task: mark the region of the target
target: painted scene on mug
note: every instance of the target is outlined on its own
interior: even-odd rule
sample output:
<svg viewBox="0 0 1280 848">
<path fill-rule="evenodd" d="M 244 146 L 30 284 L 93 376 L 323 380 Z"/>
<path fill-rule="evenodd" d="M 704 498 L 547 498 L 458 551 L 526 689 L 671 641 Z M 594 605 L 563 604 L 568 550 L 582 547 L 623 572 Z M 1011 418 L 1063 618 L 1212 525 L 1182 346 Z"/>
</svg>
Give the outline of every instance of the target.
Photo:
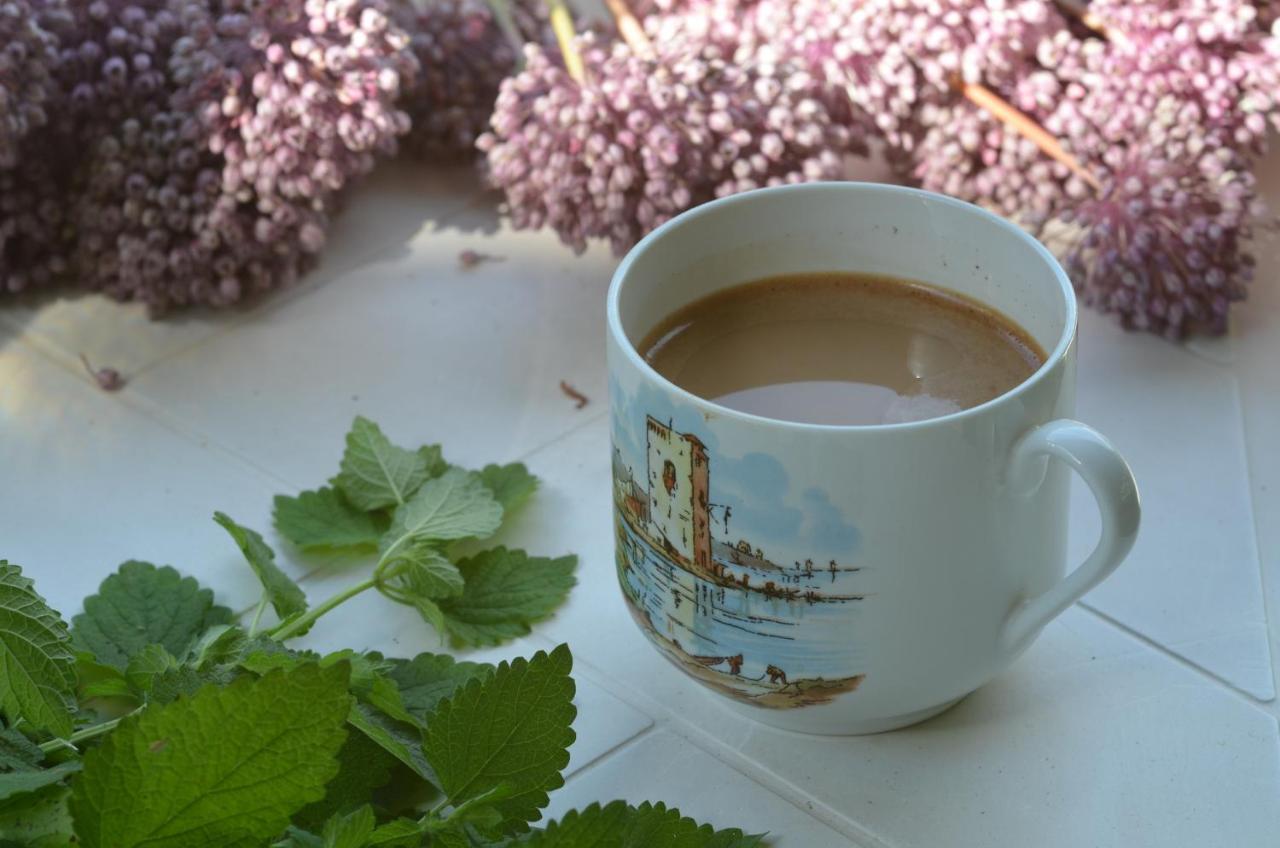
<svg viewBox="0 0 1280 848">
<path fill-rule="evenodd" d="M 858 634 L 859 609 L 875 600 L 864 591 L 868 567 L 859 561 L 860 534 L 823 488 L 793 477 L 778 457 L 753 450 L 735 454 L 722 448 L 715 423 L 644 382 L 629 393 L 611 379 L 616 558 L 618 577 L 631 614 L 664 655 L 689 675 L 722 693 L 761 708 L 788 709 L 827 702 L 857 690 L 864 678 Z"/>
</svg>

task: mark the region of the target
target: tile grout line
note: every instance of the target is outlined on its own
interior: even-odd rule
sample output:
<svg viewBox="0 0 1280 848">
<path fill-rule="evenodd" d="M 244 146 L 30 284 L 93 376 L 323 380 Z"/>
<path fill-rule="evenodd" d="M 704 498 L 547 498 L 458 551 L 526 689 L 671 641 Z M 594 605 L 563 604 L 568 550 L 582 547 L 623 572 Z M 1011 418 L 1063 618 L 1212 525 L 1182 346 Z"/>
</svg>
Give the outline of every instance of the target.
<svg viewBox="0 0 1280 848">
<path fill-rule="evenodd" d="M 65 352 L 42 337 L 21 333 L 13 339 L 26 350 L 69 376 L 74 383 L 98 399 L 121 404 L 131 412 L 163 428 L 183 442 L 198 449 L 212 447 L 256 473 L 296 490 L 298 487 L 252 461 L 233 448 L 195 428 L 189 428 L 181 421 L 170 415 L 144 396 L 123 390 L 103 399 L 104 392 L 80 369 L 64 358 Z"/>
<path fill-rule="evenodd" d="M 189 424 L 184 420 L 173 415 L 146 397 L 139 395 L 120 398 L 122 401 L 144 417 L 163 427 L 199 450 L 209 445 L 254 472 L 294 491 L 300 491 L 301 487 L 285 479 L 264 466 L 260 465 L 239 451 L 215 437 Z"/>
<path fill-rule="evenodd" d="M 1268 701 L 1257 698 L 1187 659 L 1174 651 L 1100 610 L 1081 601 L 1076 606 L 1146 647 L 1192 672 L 1198 677 L 1213 684 L 1219 689 L 1227 693 L 1238 701 L 1280 721 L 1280 705 L 1273 699 Z"/>
<path fill-rule="evenodd" d="M 1277 689 L 1280 682 L 1280 657 L 1273 644 L 1271 605 L 1273 593 L 1268 576 L 1269 570 L 1264 559 L 1264 544 L 1261 534 L 1258 516 L 1257 492 L 1260 482 L 1256 479 L 1253 465 L 1250 461 L 1251 428 L 1244 402 L 1244 395 L 1239 377 L 1233 370 L 1231 374 L 1235 390 L 1234 395 L 1236 419 L 1240 422 L 1242 442 L 1243 464 L 1253 522 L 1253 532 L 1254 552 L 1258 568 L 1258 584 L 1262 606 L 1263 617 L 1273 690 Z M 1280 707 L 1272 713 L 1280 719 Z"/>
<path fill-rule="evenodd" d="M 572 425 L 566 430 L 517 456 L 514 461 L 522 462 L 568 438 L 608 415 L 610 411 L 606 408 L 582 421 Z"/>
<path fill-rule="evenodd" d="M 624 753 L 626 749 L 634 747 L 642 740 L 654 734 L 659 726 L 657 722 L 651 721 L 649 725 L 633 735 L 621 741 L 606 751 L 599 754 L 572 772 L 565 781 L 565 785 L 583 779 L 588 774 L 606 761 Z M 616 799 L 599 798 L 595 799 L 602 805 Z"/>
</svg>

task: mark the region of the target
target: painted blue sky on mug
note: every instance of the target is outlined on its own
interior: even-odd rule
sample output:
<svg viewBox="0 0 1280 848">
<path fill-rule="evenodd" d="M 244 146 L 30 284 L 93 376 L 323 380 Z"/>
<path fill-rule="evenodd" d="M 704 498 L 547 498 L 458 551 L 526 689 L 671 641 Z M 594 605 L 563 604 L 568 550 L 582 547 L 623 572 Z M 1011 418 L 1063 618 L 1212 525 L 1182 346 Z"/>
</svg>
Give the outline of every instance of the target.
<svg viewBox="0 0 1280 848">
<path fill-rule="evenodd" d="M 736 457 L 723 454 L 714 430 L 697 410 L 673 401 L 669 395 L 642 381 L 633 395 L 628 395 L 613 377 L 609 378 L 613 417 L 612 427 L 615 448 L 621 452 L 623 462 L 642 478 L 646 461 L 646 421 L 649 416 L 671 426 L 675 431 L 695 435 L 705 446 L 713 467 L 710 477 L 710 501 L 720 507 L 712 512 L 719 532 L 723 525 L 724 507 L 729 508 L 729 540 L 746 537 L 773 561 L 786 565 L 810 559 L 825 566 L 831 558 L 846 564 L 858 554 L 860 535 L 856 527 L 843 516 L 823 487 L 793 485 L 787 470 L 774 456 L 761 452 L 749 452 Z"/>
</svg>

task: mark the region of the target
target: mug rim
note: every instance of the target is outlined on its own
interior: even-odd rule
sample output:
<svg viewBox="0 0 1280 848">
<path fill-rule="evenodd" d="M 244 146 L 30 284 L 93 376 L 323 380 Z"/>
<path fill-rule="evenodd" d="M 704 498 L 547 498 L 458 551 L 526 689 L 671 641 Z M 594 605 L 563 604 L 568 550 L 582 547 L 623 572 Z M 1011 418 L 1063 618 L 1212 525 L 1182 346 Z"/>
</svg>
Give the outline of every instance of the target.
<svg viewBox="0 0 1280 848">
<path fill-rule="evenodd" d="M 1075 338 L 1078 319 L 1078 305 L 1074 288 L 1060 263 L 1041 242 L 1010 221 L 977 205 L 941 194 L 906 186 L 862 181 L 827 181 L 760 188 L 715 199 L 686 210 L 651 231 L 627 252 L 612 276 L 607 298 L 607 329 L 633 366 L 665 390 L 687 402 L 708 407 L 717 415 L 754 424 L 764 424 L 818 432 L 903 431 L 954 423 L 976 416 L 1029 390 L 1043 380 L 1066 355 Z M 944 415 L 913 421 L 882 424 L 818 424 L 764 416 L 740 411 L 695 394 L 674 383 L 653 368 L 638 351 L 623 328 L 619 305 L 621 292 L 635 262 L 660 242 L 668 233 L 704 216 L 716 214 L 732 206 L 755 202 L 762 195 L 824 192 L 847 193 L 855 195 L 886 195 L 907 196 L 939 203 L 964 214 L 974 215 L 1028 245 L 1049 266 L 1064 301 L 1065 319 L 1060 337 L 1039 368 L 1016 386 L 979 405 Z"/>
</svg>

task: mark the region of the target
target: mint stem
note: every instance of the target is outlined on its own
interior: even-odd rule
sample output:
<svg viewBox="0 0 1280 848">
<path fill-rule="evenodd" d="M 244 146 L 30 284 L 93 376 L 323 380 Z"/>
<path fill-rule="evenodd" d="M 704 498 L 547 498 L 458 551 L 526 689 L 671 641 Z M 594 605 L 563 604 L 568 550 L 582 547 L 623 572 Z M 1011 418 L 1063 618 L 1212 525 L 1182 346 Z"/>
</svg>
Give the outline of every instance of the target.
<svg viewBox="0 0 1280 848">
<path fill-rule="evenodd" d="M 75 748 L 75 743 L 91 739 L 104 734 L 116 728 L 123 719 L 136 714 L 145 707 L 139 707 L 124 716 L 84 728 L 71 734 L 67 739 L 55 738 L 42 743 L 38 746 L 42 752 L 48 754 L 64 747 Z"/>
<path fill-rule="evenodd" d="M 496 796 L 500 794 L 505 798 L 510 794 L 505 791 L 506 785 L 501 785 L 470 799 L 455 807 L 447 816 L 441 817 L 440 813 L 449 802 L 447 797 L 443 799 L 432 808 L 418 823 L 428 832 L 434 832 L 450 828 L 463 821 L 471 809 L 493 803 Z"/>
<path fill-rule="evenodd" d="M 257 635 L 259 624 L 268 602 L 268 594 L 264 591 L 263 595 L 257 607 L 250 626 L 249 633 L 249 637 L 251 638 Z"/>
<path fill-rule="evenodd" d="M 304 632 L 317 620 L 326 613 L 355 596 L 377 585 L 377 579 L 372 578 L 359 582 L 336 594 L 298 618 L 291 620 L 267 632 L 266 635 L 278 641 L 283 641 L 300 632 Z"/>
</svg>

